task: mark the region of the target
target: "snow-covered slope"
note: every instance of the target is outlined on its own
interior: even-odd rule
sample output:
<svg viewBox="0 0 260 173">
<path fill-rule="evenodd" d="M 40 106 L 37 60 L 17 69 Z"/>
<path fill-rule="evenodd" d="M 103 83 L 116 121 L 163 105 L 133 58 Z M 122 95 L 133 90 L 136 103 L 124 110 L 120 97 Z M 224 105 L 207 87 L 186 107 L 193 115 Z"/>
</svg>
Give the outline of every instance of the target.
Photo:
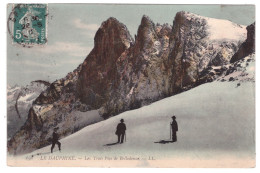
<svg viewBox="0 0 260 173">
<path fill-rule="evenodd" d="M 229 74 L 237 68 L 232 65 L 230 69 L 224 68 L 230 64 L 230 60 L 240 47 L 241 43 L 245 41 L 247 30 L 242 26 L 234 24 L 229 21 L 208 18 L 187 12 L 182 11 L 177 13 L 174 18 L 173 25 L 163 24 L 164 25 L 156 24 L 146 15 L 143 16 L 134 41 L 131 36 L 125 25 L 121 23 L 116 19 L 112 17 L 103 22 L 96 34 L 94 40 L 95 43 L 92 51 L 78 68 L 63 78 L 55 81 L 35 100 L 28 114 L 28 119 L 22 128 L 8 141 L 8 152 L 11 154 L 17 154 L 28 153 L 50 144 L 51 130 L 56 127 L 60 127 L 60 135 L 62 139 L 89 125 L 108 118 L 126 111 L 136 109 L 173 95 L 180 93 L 204 83 L 213 81 L 220 75 L 216 68 L 222 68 L 221 72 L 226 75 L 225 71 L 229 70 Z M 233 33 L 230 35 L 225 33 L 220 34 L 224 26 L 227 31 Z M 214 68 L 213 76 L 207 73 Z"/>
<path fill-rule="evenodd" d="M 209 39 L 212 40 L 224 40 L 228 41 L 235 40 L 233 41 L 241 40 L 245 40 L 246 38 L 246 26 L 242 25 L 239 25 L 230 21 L 218 19 L 204 17 L 200 16 L 200 17 L 205 19 L 207 21 L 209 28 L 208 27 L 209 35 Z"/>
<path fill-rule="evenodd" d="M 147 106 L 132 111 L 128 111 L 104 121 L 88 126 L 81 130 L 61 140 L 62 148 L 62 152 L 49 153 L 51 147 L 48 146 L 21 157 L 26 157 L 32 159 L 39 160 L 42 155 L 47 156 L 73 156 L 82 157 L 86 156 L 91 158 L 96 157 L 114 156 L 147 158 L 151 156 L 157 160 L 173 159 L 164 163 L 165 166 L 176 167 L 219 167 L 246 167 L 254 165 L 255 150 L 254 149 L 254 90 L 254 82 L 244 82 L 238 87 L 237 85 L 238 81 L 228 82 L 215 82 L 204 84 L 188 91 L 159 101 Z M 125 144 L 109 145 L 117 141 L 115 130 L 117 123 L 124 117 L 127 128 L 127 140 Z M 170 128 L 171 116 L 175 114 L 179 125 L 178 140 L 176 143 L 169 143 L 163 144 L 159 142 L 163 140 L 168 141 L 170 138 Z M 141 166 L 158 166 L 156 162 L 140 160 L 135 163 Z M 71 165 L 88 165 L 88 161 L 82 162 L 70 162 Z M 42 161 L 38 164 L 44 163 L 54 166 L 58 162 L 47 160 L 47 162 Z M 107 162 L 97 162 L 96 165 L 111 166 L 112 162 Z"/>
</svg>

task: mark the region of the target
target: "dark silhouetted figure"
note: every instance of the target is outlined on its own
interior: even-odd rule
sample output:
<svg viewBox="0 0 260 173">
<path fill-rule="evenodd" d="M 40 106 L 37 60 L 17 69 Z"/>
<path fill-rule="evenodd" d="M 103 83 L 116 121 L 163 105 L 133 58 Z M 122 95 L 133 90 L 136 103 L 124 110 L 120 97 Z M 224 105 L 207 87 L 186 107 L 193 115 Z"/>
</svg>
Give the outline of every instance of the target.
<svg viewBox="0 0 260 173">
<path fill-rule="evenodd" d="M 116 134 L 118 137 L 118 143 L 123 143 L 124 141 L 125 134 L 126 128 L 126 126 L 124 122 L 124 119 L 121 119 L 119 124 L 117 125 Z"/>
<path fill-rule="evenodd" d="M 55 146 L 55 144 L 57 144 L 59 148 L 59 152 L 61 149 L 61 143 L 58 141 L 59 137 L 57 133 L 58 128 L 54 128 L 53 136 L 52 140 L 51 153 L 52 153 Z"/>
<path fill-rule="evenodd" d="M 177 135 L 176 134 L 178 130 L 178 125 L 176 121 L 176 117 L 174 116 L 172 116 L 173 121 L 172 121 L 171 125 L 172 135 L 172 141 L 175 142 L 177 141 Z"/>
</svg>

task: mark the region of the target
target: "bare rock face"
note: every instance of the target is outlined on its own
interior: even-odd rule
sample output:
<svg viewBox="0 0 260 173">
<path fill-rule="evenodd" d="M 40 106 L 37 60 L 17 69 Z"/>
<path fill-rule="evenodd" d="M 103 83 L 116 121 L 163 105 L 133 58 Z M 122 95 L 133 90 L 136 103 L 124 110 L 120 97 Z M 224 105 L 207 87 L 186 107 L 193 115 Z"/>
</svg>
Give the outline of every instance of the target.
<svg viewBox="0 0 260 173">
<path fill-rule="evenodd" d="M 144 15 L 142 18 L 141 23 L 138 29 L 137 35 L 135 39 L 136 39 L 134 51 L 134 56 L 138 55 L 141 51 L 148 49 L 151 49 L 149 48 L 153 47 L 154 41 L 159 38 L 158 37 L 155 31 L 155 25 L 151 19 L 147 16 Z"/>
<path fill-rule="evenodd" d="M 232 63 L 241 59 L 245 57 L 254 52 L 255 52 L 255 23 L 252 24 L 246 27 L 247 31 L 247 37 L 246 41 L 242 44 L 238 51 L 235 53 L 230 61 Z"/>
<path fill-rule="evenodd" d="M 216 81 L 215 80 L 223 82 L 237 82 L 237 88 L 245 82 L 255 82 L 255 73 L 254 69 L 255 65 L 255 53 L 253 53 L 233 63 L 228 64 L 220 66 L 210 66 L 205 69 L 200 73 L 200 77 L 198 81 L 197 80 L 197 85 L 208 82 Z"/>
<path fill-rule="evenodd" d="M 109 18 L 107 21 L 103 22 L 101 26 L 98 30 L 95 36 L 95 44 L 93 49 L 87 57 L 83 63 L 82 68 L 79 75 L 78 86 L 78 95 L 80 98 L 80 100 L 88 105 L 90 105 L 95 109 L 100 108 L 110 97 L 109 93 L 112 89 L 116 89 L 119 84 L 119 77 L 117 73 L 116 61 L 125 50 L 129 48 L 132 43 L 133 45 L 133 40 L 128 31 L 125 25 L 121 23 L 114 18 Z"/>
<path fill-rule="evenodd" d="M 179 92 L 188 88 L 194 87 L 194 85 L 199 78 L 199 74 L 206 68 L 209 66 L 216 66 L 228 64 L 232 56 L 237 50 L 240 45 L 246 38 L 245 31 L 245 27 L 233 23 L 228 21 L 213 19 L 196 15 L 191 13 L 184 12 L 180 12 L 176 14 L 173 26 L 172 36 L 170 39 L 170 50 L 169 61 L 173 61 L 173 66 L 172 71 L 173 75 L 172 90 L 174 93 Z M 231 32 L 236 32 L 236 35 L 228 34 L 226 35 L 222 33 L 228 32 L 221 28 L 223 27 Z"/>
<path fill-rule="evenodd" d="M 171 33 L 171 26 L 167 24 L 163 25 L 155 25 L 151 19 L 147 16 L 143 16 L 141 23 L 138 29 L 137 36 L 135 36 L 135 44 L 123 53 L 118 59 L 116 65 L 119 78 L 119 86 L 110 93 L 111 97 L 108 103 L 103 107 L 103 115 L 105 118 L 119 113 L 126 110 L 138 108 L 142 106 L 165 97 L 169 94 L 168 88 L 169 84 L 169 70 L 167 64 L 167 58 L 169 50 L 168 48 L 169 44 L 169 37 Z"/>
<path fill-rule="evenodd" d="M 8 143 L 8 149 L 9 153 L 19 153 L 32 151 L 49 144 L 53 127 L 60 127 L 60 132 L 61 137 L 67 136 L 88 125 L 102 120 L 118 114 L 125 111 L 138 108 L 142 106 L 186 90 L 206 82 L 210 82 L 216 79 L 209 74 L 214 66 L 225 66 L 230 60 L 241 44 L 246 38 L 246 30 L 244 26 L 241 26 L 228 21 L 208 18 L 185 12 L 177 13 L 172 26 L 168 24 L 156 24 L 147 16 L 143 16 L 134 41 L 126 27 L 115 18 L 110 18 L 102 23 L 94 38 L 95 42 L 94 47 L 90 53 L 79 67 L 65 77 L 54 82 L 35 100 L 29 112 L 27 121 L 21 129 L 13 137 Z"/>
<path fill-rule="evenodd" d="M 75 94 L 76 86 L 76 82 L 78 78 L 79 71 L 82 69 L 80 64 L 79 67 L 72 72 L 68 73 L 67 76 L 54 82 L 34 100 L 33 104 L 29 110 L 27 119 L 24 124 L 19 131 L 15 133 L 13 137 L 8 141 L 8 150 L 10 154 L 20 154 L 32 151 L 37 148 L 40 148 L 47 145 L 51 143 L 51 136 L 53 128 L 58 125 L 62 126 L 67 123 L 70 123 L 70 126 L 64 126 L 60 131 L 60 136 L 63 137 L 72 133 L 75 132 L 75 128 L 78 128 L 77 122 L 81 120 L 77 116 L 70 114 L 73 110 L 77 110 L 77 107 L 74 108 L 76 100 Z"/>
</svg>

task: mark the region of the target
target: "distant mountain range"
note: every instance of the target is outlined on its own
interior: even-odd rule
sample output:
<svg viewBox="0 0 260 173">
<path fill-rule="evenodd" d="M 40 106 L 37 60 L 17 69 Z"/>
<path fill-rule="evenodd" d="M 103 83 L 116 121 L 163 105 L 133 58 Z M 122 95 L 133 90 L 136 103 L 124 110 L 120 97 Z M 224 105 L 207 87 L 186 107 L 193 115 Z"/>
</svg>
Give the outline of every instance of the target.
<svg viewBox="0 0 260 173">
<path fill-rule="evenodd" d="M 44 81 L 33 81 L 32 83 L 24 87 L 16 85 L 14 86 L 7 86 L 7 108 L 8 116 L 7 121 L 8 139 L 12 137 L 21 127 L 25 122 L 27 120 L 28 112 L 31 107 L 34 100 L 39 96 L 42 91 L 46 90 L 49 85 L 49 83 Z"/>
</svg>

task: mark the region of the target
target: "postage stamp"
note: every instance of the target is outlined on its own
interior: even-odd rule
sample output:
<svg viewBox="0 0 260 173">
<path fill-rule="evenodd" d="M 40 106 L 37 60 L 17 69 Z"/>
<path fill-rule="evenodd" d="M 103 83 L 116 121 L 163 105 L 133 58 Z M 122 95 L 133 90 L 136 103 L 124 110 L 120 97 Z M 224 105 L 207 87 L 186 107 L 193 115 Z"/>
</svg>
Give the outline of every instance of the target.
<svg viewBox="0 0 260 173">
<path fill-rule="evenodd" d="M 46 23 L 47 9 L 47 4 L 15 4 L 13 7 L 13 43 L 15 43 L 29 45 L 45 44 L 47 41 L 46 36 L 47 38 L 47 27 Z"/>
</svg>

